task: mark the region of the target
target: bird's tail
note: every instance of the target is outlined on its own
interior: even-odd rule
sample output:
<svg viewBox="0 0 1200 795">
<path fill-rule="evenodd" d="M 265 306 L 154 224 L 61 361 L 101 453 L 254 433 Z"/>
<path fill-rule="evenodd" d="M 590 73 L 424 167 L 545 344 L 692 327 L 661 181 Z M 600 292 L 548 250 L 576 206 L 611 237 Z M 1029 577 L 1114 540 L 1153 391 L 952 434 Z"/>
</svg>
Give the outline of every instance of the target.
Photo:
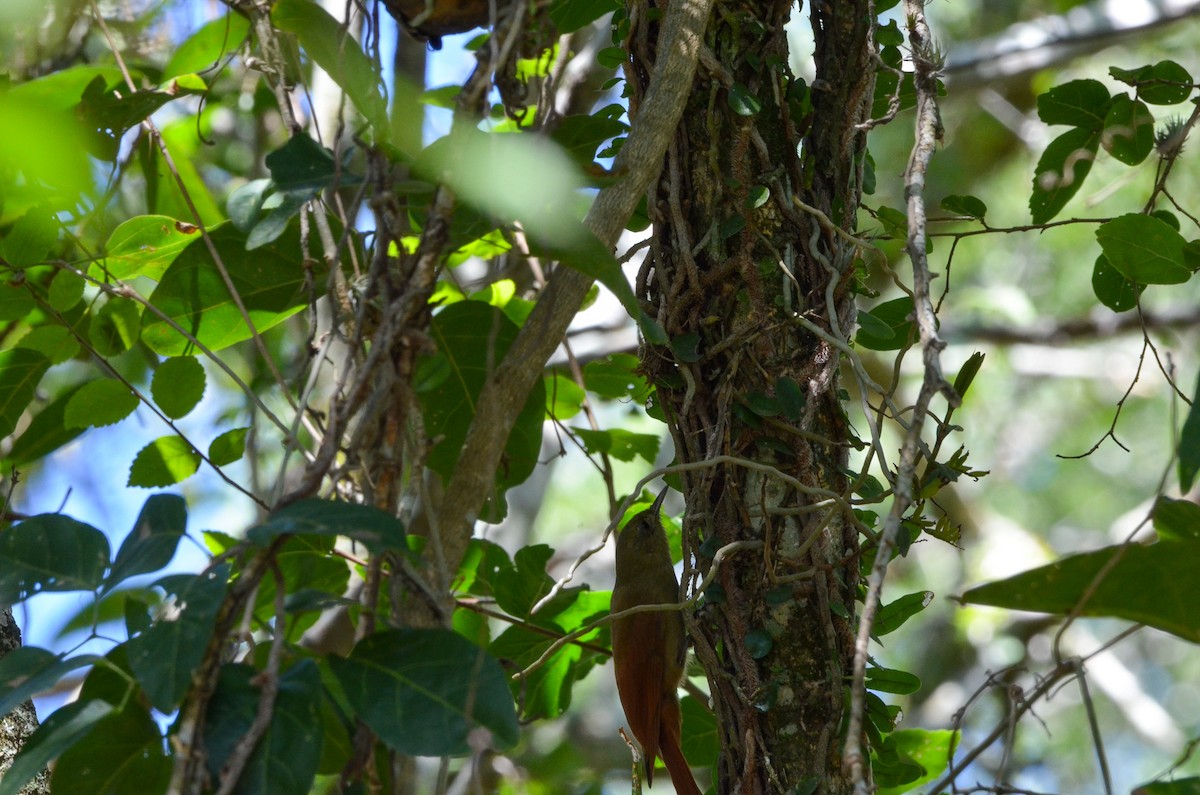
<svg viewBox="0 0 1200 795">
<path fill-rule="evenodd" d="M 660 723 L 659 752 L 669 773 L 677 795 L 703 795 L 702 791 L 697 785 L 682 751 L 680 741 L 681 725 L 679 705 L 677 701 L 672 705 L 664 703 L 662 719 Z"/>
</svg>

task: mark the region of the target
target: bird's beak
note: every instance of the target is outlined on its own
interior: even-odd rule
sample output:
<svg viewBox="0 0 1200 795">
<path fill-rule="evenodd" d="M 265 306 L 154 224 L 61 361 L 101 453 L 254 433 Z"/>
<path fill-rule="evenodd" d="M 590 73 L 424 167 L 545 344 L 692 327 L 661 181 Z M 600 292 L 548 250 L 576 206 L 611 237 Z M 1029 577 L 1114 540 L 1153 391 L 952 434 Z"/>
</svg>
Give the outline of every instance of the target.
<svg viewBox="0 0 1200 795">
<path fill-rule="evenodd" d="M 656 518 L 660 516 L 661 508 L 666 496 L 670 489 L 667 485 L 656 498 L 651 507 L 652 512 Z"/>
</svg>

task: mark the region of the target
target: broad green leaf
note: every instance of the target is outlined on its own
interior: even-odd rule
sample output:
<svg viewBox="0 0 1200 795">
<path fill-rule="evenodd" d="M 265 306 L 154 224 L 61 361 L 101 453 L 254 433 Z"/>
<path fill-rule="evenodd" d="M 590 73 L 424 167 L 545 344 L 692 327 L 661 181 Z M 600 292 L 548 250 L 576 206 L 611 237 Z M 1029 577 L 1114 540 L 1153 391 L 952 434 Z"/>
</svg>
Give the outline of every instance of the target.
<svg viewBox="0 0 1200 795">
<path fill-rule="evenodd" d="M 555 373 L 545 377 L 544 381 L 546 394 L 546 418 L 561 421 L 569 419 L 575 416 L 580 412 L 586 393 L 574 380 L 561 373 Z"/>
<path fill-rule="evenodd" d="M 905 729 L 892 732 L 887 738 L 893 742 L 897 753 L 920 766 L 924 771 L 922 775 L 898 787 L 880 788 L 876 795 L 902 795 L 936 779 L 948 768 L 953 750 L 960 745 L 958 732 L 941 730 Z"/>
<path fill-rule="evenodd" d="M 301 133 L 291 137 L 284 146 L 266 155 L 265 161 L 274 184 L 280 191 L 319 190 L 332 186 L 336 177 L 341 185 L 350 184 L 360 178 L 353 178 L 343 170 L 339 172 L 339 168 L 332 151 L 322 146 L 306 134 Z"/>
<path fill-rule="evenodd" d="M 1158 781 L 1147 783 L 1137 787 L 1132 791 L 1130 795 L 1200 795 L 1200 777 L 1190 777 L 1186 778 L 1179 778 L 1169 781 Z"/>
<path fill-rule="evenodd" d="M 1100 254 L 1095 261 L 1092 276 L 1092 288 L 1099 301 L 1114 312 L 1124 312 L 1136 306 L 1138 298 L 1144 289 L 1144 285 L 1134 284 L 1112 265 L 1104 254 Z"/>
<path fill-rule="evenodd" d="M 0 352 L 0 440 L 10 435 L 34 396 L 35 390 L 42 377 L 49 368 L 50 362 L 44 354 L 33 350 L 19 348 Z"/>
<path fill-rule="evenodd" d="M 987 211 L 987 206 L 983 201 L 972 195 L 948 195 L 941 200 L 940 206 L 945 212 L 977 219 L 983 219 Z"/>
<path fill-rule="evenodd" d="M 1187 499 L 1174 499 L 1160 495 L 1155 503 L 1152 515 L 1155 529 L 1160 539 L 1182 541 L 1200 541 L 1200 505 Z"/>
<path fill-rule="evenodd" d="M 130 349 L 136 342 L 140 333 L 141 314 L 139 305 L 130 299 L 119 297 L 109 297 L 100 309 L 92 314 L 88 330 L 88 338 L 100 356 L 114 356 Z"/>
<path fill-rule="evenodd" d="M 919 678 L 909 672 L 875 667 L 866 669 L 866 685 L 869 689 L 880 692 L 904 695 L 913 693 L 920 689 L 921 683 Z"/>
<path fill-rule="evenodd" d="M 1107 261 L 1129 281 L 1139 284 L 1174 284 L 1186 282 L 1191 277 L 1191 271 L 1185 263 L 1184 252 L 1186 242 L 1182 236 L 1162 220 L 1148 215 L 1129 213 L 1102 224 L 1095 232 Z"/>
<path fill-rule="evenodd" d="M 175 48 L 160 77 L 163 82 L 180 75 L 205 72 L 216 66 L 230 53 L 236 50 L 249 33 L 250 22 L 248 18 L 240 14 L 230 12 L 204 25 Z"/>
<path fill-rule="evenodd" d="M 6 715 L 32 697 L 49 689 L 69 672 L 84 666 L 95 664 L 99 658 L 94 655 L 81 655 L 69 658 L 53 654 L 45 649 L 29 646 L 22 646 L 8 651 L 0 661 L 0 714 Z"/>
<path fill-rule="evenodd" d="M 241 459 L 245 452 L 245 442 L 247 433 L 250 429 L 246 427 L 232 429 L 221 434 L 211 442 L 208 451 L 209 460 L 216 466 L 224 466 Z"/>
<path fill-rule="evenodd" d="M 124 281 L 141 275 L 157 281 L 181 252 L 192 243 L 200 239 L 200 229 L 196 225 L 161 215 L 142 215 L 130 219 L 122 223 L 111 233 L 105 246 L 106 252 L 104 267 L 108 276 Z"/>
<path fill-rule="evenodd" d="M 273 181 L 264 177 L 246 183 L 233 190 L 227 201 L 227 210 L 231 221 L 238 229 L 249 234 L 259 221 L 259 216 L 268 195 L 273 189 Z"/>
<path fill-rule="evenodd" d="M 1106 151 L 1119 161 L 1127 165 L 1137 165 L 1147 158 L 1154 146 L 1154 118 L 1143 102 L 1132 100 L 1123 94 L 1115 97 L 1106 117 L 1101 142 Z"/>
<path fill-rule="evenodd" d="M 113 712 L 113 705 L 97 700 L 73 702 L 52 713 L 26 741 L 10 767 L 0 779 L 0 795 L 18 795 L 24 785 L 57 758 L 91 732 L 103 719 Z"/>
<path fill-rule="evenodd" d="M 517 333 L 517 328 L 499 309 L 474 301 L 465 301 L 442 309 L 431 321 L 430 334 L 438 348 L 437 354 L 423 366 L 449 366 L 451 375 L 435 387 L 420 393 L 428 437 L 441 439 L 430 452 L 427 465 L 448 480 L 456 465 L 469 426 L 475 414 L 475 404 L 485 381 L 500 363 Z M 503 495 L 510 487 L 522 482 L 532 473 L 538 459 L 545 406 L 544 384 L 539 380 L 527 398 L 506 443 L 504 464 L 498 469 L 494 493 L 484 511 L 488 522 L 502 517 L 506 508 Z"/>
<path fill-rule="evenodd" d="M 458 591 L 480 596 L 493 596 L 493 585 L 501 571 L 512 566 L 512 562 L 505 550 L 494 542 L 474 537 L 469 543 L 458 572 L 455 584 Z"/>
<path fill-rule="evenodd" d="M 649 395 L 651 388 L 643 375 L 637 372 L 640 363 L 636 356 L 618 353 L 590 362 L 584 366 L 584 382 L 588 390 L 605 399 L 614 400 L 630 399 L 638 403 L 643 403 Z"/>
<path fill-rule="evenodd" d="M 712 711 L 693 696 L 688 695 L 682 698 L 680 704 L 682 714 L 683 728 L 681 744 L 684 754 L 690 765 L 697 767 L 710 767 L 717 764 L 720 747 L 720 742 L 715 717 Z"/>
<path fill-rule="evenodd" d="M 960 397 L 964 397 L 978 373 L 984 361 L 985 354 L 981 352 L 974 352 L 963 365 L 955 379 L 953 385 L 955 391 Z"/>
<path fill-rule="evenodd" d="M 619 428 L 597 431 L 578 428 L 571 429 L 583 442 L 586 450 L 591 454 L 605 453 L 621 461 L 630 462 L 639 456 L 650 464 L 654 463 L 660 444 L 660 437 L 655 434 L 643 434 L 635 433 Z"/>
<path fill-rule="evenodd" d="M 11 267 L 15 269 L 28 268 L 43 262 L 59 236 L 60 225 L 49 205 L 40 205 L 29 210 L 16 221 L 11 228 L 0 240 L 0 257 Z"/>
<path fill-rule="evenodd" d="M 1136 87 L 1138 96 L 1142 100 L 1150 104 L 1163 105 L 1177 104 L 1185 100 L 1191 93 L 1194 81 L 1189 72 L 1177 63 L 1170 60 L 1164 60 L 1152 65 L 1148 65 L 1131 70 L 1110 67 L 1109 72 L 1116 79 Z"/>
<path fill-rule="evenodd" d="M 269 726 L 251 756 L 235 793 L 265 795 L 290 795 L 310 792 L 321 755 L 322 735 L 321 705 L 323 700 L 320 677 L 316 665 L 306 659 L 288 670 L 281 676 Z M 250 665 L 230 664 L 222 667 L 213 699 L 209 704 L 204 725 L 205 744 L 209 751 L 208 763 L 210 775 L 217 781 L 223 766 L 253 723 L 262 697 L 261 687 L 256 681 L 259 672 Z"/>
<path fill-rule="evenodd" d="M 881 637 L 894 631 L 904 624 L 908 619 L 925 609 L 932 601 L 934 594 L 929 591 L 920 591 L 903 596 L 888 604 L 880 606 L 872 630 L 873 637 Z"/>
<path fill-rule="evenodd" d="M 257 330 L 262 332 L 283 321 L 303 308 L 309 300 L 304 270 L 301 265 L 298 232 L 292 231 L 275 243 L 250 252 L 246 250 L 246 238 L 232 224 L 213 229 L 210 236 Z M 151 303 L 212 350 L 219 350 L 249 338 L 251 334 L 231 296 L 204 242 L 200 240 L 192 243 L 177 256 L 150 297 Z M 142 339 L 156 352 L 165 357 L 189 353 L 189 342 L 159 317 L 144 313 Z M 326 280 L 321 272 L 315 275 L 318 293 L 323 292 Z"/>
<path fill-rule="evenodd" d="M 70 388 L 38 412 L 14 443 L 4 463 L 4 467 L 19 467 L 42 458 L 76 438 L 83 432 L 84 428 L 67 428 L 65 424 L 65 409 L 80 387 L 76 386 Z"/>
<path fill-rule="evenodd" d="M 748 87 L 740 83 L 735 83 L 729 88 L 728 99 L 729 105 L 738 116 L 753 116 L 759 113 L 763 107 L 762 101 L 750 91 Z"/>
<path fill-rule="evenodd" d="M 91 731 L 64 751 L 55 764 L 51 780 L 51 788 L 55 795 L 103 795 L 134 792 L 152 795 L 165 792 L 171 775 L 172 761 L 164 752 L 162 733 L 147 708 L 132 699 L 121 710 L 112 712 L 101 719 Z"/>
<path fill-rule="evenodd" d="M 154 585 L 166 592 L 175 609 L 161 615 L 150 628 L 126 643 L 129 665 L 151 703 L 164 714 L 172 712 L 188 688 L 192 674 L 202 659 L 226 590 L 229 568 L 227 563 L 199 575 L 171 575 L 160 580 Z"/>
<path fill-rule="evenodd" d="M 616 10 L 620 7 L 620 3 L 615 0 L 554 0 L 550 7 L 549 16 L 560 34 L 566 34 L 574 32 L 607 14 Z"/>
<path fill-rule="evenodd" d="M 794 379 L 789 377 L 778 378 L 775 384 L 775 396 L 785 417 L 793 421 L 800 421 L 807 399 L 805 393 Z"/>
<path fill-rule="evenodd" d="M 79 353 L 80 347 L 79 343 L 70 328 L 58 325 L 45 325 L 36 327 L 20 338 L 17 344 L 17 348 L 37 352 L 48 358 L 51 364 L 60 364 L 72 358 Z"/>
<path fill-rule="evenodd" d="M 66 312 L 76 306 L 83 297 L 85 282 L 83 277 L 71 271 L 61 270 L 54 276 L 47 294 L 47 303 L 54 309 L 60 312 Z"/>
<path fill-rule="evenodd" d="M 550 135 L 579 166 L 586 168 L 593 164 L 597 148 L 604 142 L 624 133 L 628 130 L 628 125 L 613 116 L 600 114 L 577 114 L 564 116 Z M 601 0 L 607 3 L 611 0 Z"/>
<path fill-rule="evenodd" d="M 1102 135 L 1099 127 L 1095 130 L 1075 128 L 1059 136 L 1047 146 L 1036 167 L 1029 204 L 1033 223 L 1040 224 L 1050 221 L 1061 211 L 1082 185 L 1093 164 Z"/>
<path fill-rule="evenodd" d="M 116 162 L 122 138 L 126 131 L 147 119 L 157 110 L 176 98 L 180 94 L 154 90 L 137 90 L 131 92 L 125 87 L 109 92 L 104 78 L 98 75 L 85 89 L 74 112 L 84 133 L 84 139 L 90 153 L 102 160 Z"/>
<path fill-rule="evenodd" d="M 546 567 L 555 550 L 545 544 L 536 544 L 523 547 L 514 555 L 513 565 L 500 568 L 492 583 L 492 589 L 498 605 L 509 614 L 523 618 L 529 616 L 533 607 L 553 587 L 553 581 L 546 572 Z M 553 615 L 555 607 L 561 608 L 566 602 L 575 598 L 578 589 L 564 589 L 564 599 L 558 599 L 545 610 L 539 612 L 539 616 Z"/>
<path fill-rule="evenodd" d="M 350 576 L 350 568 L 345 560 L 331 554 L 333 539 L 307 535 L 290 537 L 280 545 L 275 558 L 282 576 L 286 612 L 293 617 L 286 629 L 287 639 L 294 641 L 319 618 L 318 609 L 340 603 L 340 595 L 345 593 Z M 277 613 L 274 602 L 277 586 L 274 577 L 266 577 L 260 584 L 254 604 L 254 611 L 257 618 L 265 623 L 273 620 Z"/>
<path fill-rule="evenodd" d="M 450 630 L 429 629 L 388 631 L 372 635 L 359 642 L 349 658 L 329 657 L 328 664 L 356 713 L 392 750 L 415 756 L 459 756 L 473 752 L 468 736 L 479 727 L 490 731 L 493 745 L 502 750 L 514 746 L 520 734 L 514 704 L 503 669 L 491 655 Z"/>
<path fill-rule="evenodd" d="M 576 670 L 581 654 L 580 647 L 568 643 L 540 668 L 521 681 L 510 682 L 513 694 L 521 708 L 521 719 L 525 721 L 559 717 L 570 705 L 573 687 L 577 679 Z M 508 661 L 518 669 L 529 666 L 542 655 L 555 639 L 520 626 L 509 626 L 488 647 L 488 652 L 496 658 Z"/>
<path fill-rule="evenodd" d="M 139 404 L 139 400 L 129 387 L 114 378 L 100 378 L 85 384 L 75 392 L 65 407 L 63 418 L 64 427 L 68 429 L 84 429 L 90 427 L 101 427 L 114 424 L 132 414 Z"/>
<path fill-rule="evenodd" d="M 1048 125 L 1067 125 L 1091 131 L 1098 131 L 1102 129 L 1111 99 L 1108 91 L 1103 84 L 1095 80 L 1084 79 L 1071 81 L 1053 88 L 1038 97 L 1037 102 L 1039 118 Z"/>
<path fill-rule="evenodd" d="M 0 322 L 5 322 L 23 319 L 36 309 L 37 305 L 25 284 L 14 283 L 8 279 L 0 279 Z"/>
<path fill-rule="evenodd" d="M 1200 382 L 1199 380 L 1181 432 L 1178 452 L 1179 462 L 1178 466 L 1180 486 L 1181 491 L 1185 493 L 1191 490 L 1197 474 L 1200 470 Z"/>
<path fill-rule="evenodd" d="M 158 571 L 169 563 L 186 531 L 187 511 L 185 500 L 177 495 L 157 494 L 148 498 L 144 504 L 134 526 L 121 545 L 105 583 L 105 589 L 110 590 L 128 577 Z"/>
<path fill-rule="evenodd" d="M 155 402 L 165 415 L 173 419 L 179 419 L 190 413 L 199 402 L 205 392 L 206 380 L 204 368 L 196 358 L 191 356 L 170 357 L 159 364 L 155 370 L 151 385 L 152 396 Z"/>
<path fill-rule="evenodd" d="M 859 328 L 855 336 L 855 343 L 867 349 L 881 351 L 899 350 L 913 343 L 916 338 L 915 326 L 910 318 L 914 309 L 912 298 L 907 295 L 880 304 L 869 311 L 859 313 Z"/>
<path fill-rule="evenodd" d="M 142 448 L 131 465 L 127 485 L 148 488 L 169 486 L 186 479 L 197 471 L 201 462 L 200 456 L 185 439 L 179 436 L 170 435 L 161 437 Z"/>
<path fill-rule="evenodd" d="M 60 73 L 20 85 L 0 94 L 0 118 L 5 120 L 0 127 L 0 173 L 20 175 L 26 188 L 24 199 L 26 205 L 37 205 L 48 198 L 69 204 L 93 188 L 91 167 L 82 130 L 71 108 L 78 101 L 82 88 L 64 101 L 52 91 L 43 91 L 50 82 L 60 85 L 55 79 L 66 73 Z M 9 213 L 19 211 L 11 193 L 4 202 Z"/>
<path fill-rule="evenodd" d="M 382 90 L 382 84 L 372 62 L 346 28 L 319 5 L 308 0 L 281 0 L 272 7 L 271 18 L 277 28 L 295 34 L 307 54 L 343 89 L 362 115 L 373 126 L 376 137 L 385 138 L 389 128 L 386 115 L 386 103 Z"/>
<path fill-rule="evenodd" d="M 100 530 L 60 514 L 42 514 L 22 521 L 0 533 L 0 604 L 13 604 L 39 592 L 93 590 L 99 585 L 109 564 L 110 550 L 107 538 Z"/>
<path fill-rule="evenodd" d="M 373 506 L 339 501 L 312 498 L 299 501 L 272 512 L 265 522 L 247 531 L 247 539 L 265 547 L 280 535 L 314 535 L 327 537 L 346 536 L 365 545 L 369 550 L 379 553 L 389 550 L 404 549 L 406 545 L 404 525 L 398 518 Z"/>
<path fill-rule="evenodd" d="M 1190 587 L 1200 550 L 1200 543 L 1192 541 L 1161 541 L 1147 546 L 1129 544 L 1066 557 L 1052 563 L 1003 580 L 975 587 L 963 594 L 962 601 L 1011 609 L 1065 615 L 1079 608 L 1079 615 L 1121 618 L 1146 624 L 1194 642 L 1200 642 L 1200 593 Z M 1156 583 L 1163 587 L 1147 588 L 1146 583 Z M 1108 573 L 1097 583 L 1101 570 Z"/>
</svg>

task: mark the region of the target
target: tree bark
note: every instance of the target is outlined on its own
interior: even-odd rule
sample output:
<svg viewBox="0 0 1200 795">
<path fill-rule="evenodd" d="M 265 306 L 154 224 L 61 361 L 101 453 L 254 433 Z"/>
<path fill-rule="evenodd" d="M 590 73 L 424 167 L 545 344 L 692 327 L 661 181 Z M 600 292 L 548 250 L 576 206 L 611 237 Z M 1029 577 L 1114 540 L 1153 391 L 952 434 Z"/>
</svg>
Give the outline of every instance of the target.
<svg viewBox="0 0 1200 795">
<path fill-rule="evenodd" d="M 26 701 L 6 715 L 0 716 L 0 780 L 11 766 L 24 744 L 38 727 L 37 715 L 32 701 Z M 0 659 L 21 646 L 21 634 L 10 607 L 4 606 L 0 611 Z M 21 795 L 46 795 L 50 790 L 49 770 L 42 770 L 20 790 Z"/>
<path fill-rule="evenodd" d="M 672 430 L 678 463 L 696 465 L 681 473 L 687 501 L 684 547 L 694 553 L 693 585 L 720 558 L 718 573 L 699 610 L 688 619 L 697 654 L 708 674 L 722 747 L 717 790 L 722 793 L 845 792 L 851 788 L 841 766 L 843 692 L 851 667 L 859 542 L 846 471 L 852 439 L 839 396 L 837 344 L 853 329 L 856 248 L 848 242 L 861 195 L 866 133 L 858 127 L 870 113 L 874 82 L 869 2 L 818 3 L 810 12 L 816 38 L 814 86 L 806 88 L 790 74 L 784 25 L 792 8 L 786 0 L 719 3 L 710 18 L 698 75 L 651 203 L 655 234 L 636 287 L 672 340 L 671 347 L 643 347 L 643 366 L 657 387 L 657 401 Z M 630 81 L 647 72 L 653 22 L 635 32 Z"/>
</svg>

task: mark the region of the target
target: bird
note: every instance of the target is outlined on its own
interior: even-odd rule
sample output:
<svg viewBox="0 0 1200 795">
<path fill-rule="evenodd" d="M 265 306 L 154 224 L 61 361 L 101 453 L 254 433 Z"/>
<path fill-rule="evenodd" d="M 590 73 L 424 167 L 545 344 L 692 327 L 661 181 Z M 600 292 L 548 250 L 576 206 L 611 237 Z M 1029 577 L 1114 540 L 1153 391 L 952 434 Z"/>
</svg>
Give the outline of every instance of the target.
<svg viewBox="0 0 1200 795">
<path fill-rule="evenodd" d="M 677 690 L 683 677 L 687 640 L 682 614 L 676 610 L 638 613 L 613 620 L 611 636 L 616 686 L 628 724 L 642 749 L 646 782 L 651 787 L 656 757 L 662 757 L 678 795 L 701 795 L 681 748 L 681 713 Z M 614 614 L 638 605 L 678 603 L 678 587 L 660 511 L 666 492 L 664 488 L 650 508 L 635 515 L 618 534 L 616 545 L 616 578 L 610 605 Z"/>
</svg>

